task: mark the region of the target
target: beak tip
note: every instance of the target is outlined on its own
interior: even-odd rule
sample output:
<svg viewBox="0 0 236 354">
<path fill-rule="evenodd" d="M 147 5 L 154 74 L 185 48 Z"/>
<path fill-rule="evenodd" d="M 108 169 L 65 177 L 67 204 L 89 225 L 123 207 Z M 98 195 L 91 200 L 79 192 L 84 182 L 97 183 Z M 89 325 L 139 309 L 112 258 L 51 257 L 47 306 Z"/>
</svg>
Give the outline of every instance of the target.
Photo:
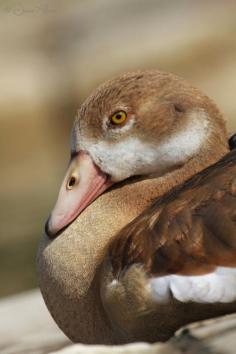
<svg viewBox="0 0 236 354">
<path fill-rule="evenodd" d="M 45 234 L 51 239 L 55 238 L 56 236 L 55 234 L 51 232 L 50 227 L 50 217 L 49 217 L 45 225 Z"/>
</svg>

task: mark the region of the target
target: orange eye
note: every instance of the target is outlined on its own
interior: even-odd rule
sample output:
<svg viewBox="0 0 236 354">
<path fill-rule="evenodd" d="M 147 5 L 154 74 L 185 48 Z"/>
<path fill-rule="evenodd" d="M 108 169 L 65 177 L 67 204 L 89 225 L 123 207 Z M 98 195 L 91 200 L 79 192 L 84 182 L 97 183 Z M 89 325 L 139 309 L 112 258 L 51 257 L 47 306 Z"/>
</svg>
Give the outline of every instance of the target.
<svg viewBox="0 0 236 354">
<path fill-rule="evenodd" d="M 126 112 L 122 111 L 119 111 L 117 112 L 112 115 L 110 120 L 112 124 L 117 125 L 119 125 L 123 123 L 127 119 L 127 115 Z"/>
</svg>

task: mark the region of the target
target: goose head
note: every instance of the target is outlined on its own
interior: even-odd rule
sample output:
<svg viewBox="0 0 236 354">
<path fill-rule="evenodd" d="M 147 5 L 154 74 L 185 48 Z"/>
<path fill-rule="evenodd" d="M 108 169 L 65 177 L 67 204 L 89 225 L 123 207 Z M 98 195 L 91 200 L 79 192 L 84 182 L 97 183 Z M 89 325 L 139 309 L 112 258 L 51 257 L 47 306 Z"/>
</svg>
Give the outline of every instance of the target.
<svg viewBox="0 0 236 354">
<path fill-rule="evenodd" d="M 78 217 L 84 209 L 103 193 L 113 185 L 123 181 L 129 181 L 131 177 L 139 176 L 146 179 L 162 176 L 186 164 L 196 157 L 207 160 L 210 153 L 219 155 L 227 151 L 227 141 L 224 121 L 221 114 L 213 102 L 206 96 L 185 81 L 171 74 L 157 71 L 145 71 L 125 74 L 103 84 L 87 99 L 78 111 L 72 131 L 71 158 L 67 173 L 61 187 L 57 202 L 46 224 L 46 232 L 51 238 L 56 236 Z"/>
</svg>

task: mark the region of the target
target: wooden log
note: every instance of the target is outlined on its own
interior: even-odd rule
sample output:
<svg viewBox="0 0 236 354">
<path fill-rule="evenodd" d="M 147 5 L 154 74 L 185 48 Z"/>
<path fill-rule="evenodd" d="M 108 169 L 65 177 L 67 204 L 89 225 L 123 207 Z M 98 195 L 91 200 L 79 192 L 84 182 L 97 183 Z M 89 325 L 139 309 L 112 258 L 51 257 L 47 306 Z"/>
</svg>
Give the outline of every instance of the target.
<svg viewBox="0 0 236 354">
<path fill-rule="evenodd" d="M 22 294 L 9 297 L 0 301 L 0 353 L 3 354 L 180 354 L 184 353 L 199 354 L 234 354 L 236 346 L 236 315 L 225 316 L 218 319 L 203 321 L 186 327 L 177 332 L 175 337 L 171 339 L 168 343 L 151 345 L 146 343 L 137 343 L 121 346 L 90 346 L 79 344 L 72 344 L 59 329 L 54 322 L 48 312 L 45 306 L 41 295 L 38 290 L 34 290 Z"/>
<path fill-rule="evenodd" d="M 58 328 L 54 322 L 46 308 L 41 295 L 39 291 L 35 290 L 9 297 L 0 301 L 0 354 L 44 354 L 62 348 L 71 343 Z"/>
</svg>

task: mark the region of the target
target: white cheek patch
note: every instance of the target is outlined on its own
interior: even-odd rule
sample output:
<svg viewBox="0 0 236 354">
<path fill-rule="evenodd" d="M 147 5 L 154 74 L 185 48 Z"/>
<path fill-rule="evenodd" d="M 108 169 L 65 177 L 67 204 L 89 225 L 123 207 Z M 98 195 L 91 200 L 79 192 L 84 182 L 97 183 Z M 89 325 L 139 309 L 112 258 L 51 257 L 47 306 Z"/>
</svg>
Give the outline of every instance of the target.
<svg viewBox="0 0 236 354">
<path fill-rule="evenodd" d="M 177 162 L 184 162 L 188 158 L 194 155 L 201 147 L 208 137 L 209 132 L 208 131 L 209 122 L 205 113 L 200 111 L 192 112 L 192 113 L 189 117 L 189 121 L 183 129 L 175 134 L 172 135 L 158 147 L 158 151 L 159 159 L 170 163 Z"/>
<path fill-rule="evenodd" d="M 154 163 L 156 159 L 155 147 L 144 144 L 138 139 L 133 137 L 129 137 L 123 141 L 117 143 L 111 144 L 104 142 L 100 142 L 91 146 L 89 151 L 97 164 L 106 172 L 112 176 L 115 181 L 119 181 L 127 178 L 131 176 L 148 172 L 155 169 Z"/>
<path fill-rule="evenodd" d="M 154 173 L 159 173 L 168 168 L 178 164 L 183 163 L 197 153 L 209 136 L 208 121 L 206 114 L 201 111 L 196 111 L 189 115 L 189 122 L 179 131 L 173 134 L 165 140 L 161 142 L 157 140 L 155 144 L 148 143 L 148 141 L 143 141 L 132 135 L 118 142 L 96 141 L 87 140 L 83 137 L 79 138 L 81 148 L 88 151 L 91 155 L 95 163 L 105 172 L 111 175 L 114 181 L 120 181 L 134 175 L 146 175 Z M 122 129 L 130 129 L 133 123 L 132 118 L 126 127 L 126 124 Z M 118 133 L 122 134 L 120 128 Z M 104 120 L 104 130 L 106 123 Z"/>
<path fill-rule="evenodd" d="M 170 298 L 174 298 L 181 302 L 213 303 L 219 302 L 222 303 L 229 303 L 236 300 L 236 269 L 232 268 L 218 267 L 215 271 L 209 274 L 198 276 L 190 276 L 172 275 L 161 277 L 151 278 L 149 285 L 149 289 L 155 301 L 162 303 L 169 302 Z"/>
</svg>

